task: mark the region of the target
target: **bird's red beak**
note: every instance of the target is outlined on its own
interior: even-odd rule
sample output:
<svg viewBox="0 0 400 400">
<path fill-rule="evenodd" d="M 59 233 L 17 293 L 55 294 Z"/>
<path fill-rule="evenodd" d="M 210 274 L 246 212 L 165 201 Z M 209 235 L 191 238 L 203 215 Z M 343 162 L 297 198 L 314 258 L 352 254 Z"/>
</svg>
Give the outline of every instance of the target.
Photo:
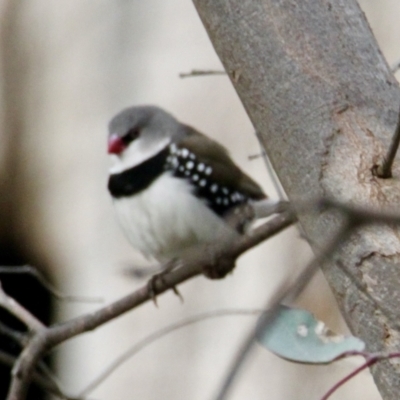
<svg viewBox="0 0 400 400">
<path fill-rule="evenodd" d="M 126 146 L 120 137 L 116 134 L 111 134 L 108 140 L 108 154 L 115 154 L 117 155 L 121 153 L 126 147 Z"/>
</svg>

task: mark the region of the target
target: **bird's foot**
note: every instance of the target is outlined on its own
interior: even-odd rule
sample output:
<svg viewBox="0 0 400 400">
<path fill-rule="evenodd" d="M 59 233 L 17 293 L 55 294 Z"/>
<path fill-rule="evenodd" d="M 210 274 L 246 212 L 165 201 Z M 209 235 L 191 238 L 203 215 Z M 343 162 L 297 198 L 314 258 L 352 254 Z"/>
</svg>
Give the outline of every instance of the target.
<svg viewBox="0 0 400 400">
<path fill-rule="evenodd" d="M 181 262 L 177 259 L 173 259 L 164 265 L 162 271 L 152 276 L 149 280 L 147 284 L 147 288 L 150 296 L 156 306 L 158 307 L 157 300 L 157 286 L 160 284 L 164 286 L 168 285 L 164 277 L 173 270 L 179 267 Z M 171 288 L 175 294 L 179 297 L 182 303 L 184 301 L 183 297 L 175 285 L 174 284 Z"/>
</svg>

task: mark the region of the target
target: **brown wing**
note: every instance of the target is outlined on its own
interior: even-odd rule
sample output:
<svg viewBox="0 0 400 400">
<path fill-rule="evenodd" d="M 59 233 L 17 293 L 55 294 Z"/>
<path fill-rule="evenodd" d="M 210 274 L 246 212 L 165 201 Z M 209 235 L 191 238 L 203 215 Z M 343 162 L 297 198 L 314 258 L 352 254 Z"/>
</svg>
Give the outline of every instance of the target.
<svg viewBox="0 0 400 400">
<path fill-rule="evenodd" d="M 231 159 L 228 152 L 225 147 L 189 126 L 185 126 L 186 134 L 184 138 L 178 143 L 178 147 L 183 147 L 194 153 L 200 162 L 212 167 L 211 179 L 219 184 L 224 186 L 233 187 L 238 191 L 254 200 L 262 199 L 267 197 L 259 185 L 239 168 Z"/>
</svg>

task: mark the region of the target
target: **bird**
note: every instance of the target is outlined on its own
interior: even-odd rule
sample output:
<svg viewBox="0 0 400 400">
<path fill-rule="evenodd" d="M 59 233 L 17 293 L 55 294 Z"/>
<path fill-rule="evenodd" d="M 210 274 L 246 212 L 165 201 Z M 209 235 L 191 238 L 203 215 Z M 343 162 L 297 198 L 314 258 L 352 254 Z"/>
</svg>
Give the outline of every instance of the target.
<svg viewBox="0 0 400 400">
<path fill-rule="evenodd" d="M 225 147 L 192 127 L 180 122 L 171 114 L 156 106 L 150 105 L 127 107 L 112 118 L 108 127 L 108 152 L 111 158 L 111 165 L 109 170 L 108 187 L 117 219 L 129 243 L 147 258 L 163 263 L 179 258 L 185 251 L 199 244 L 211 244 L 223 239 L 235 238 L 244 233 L 243 226 L 233 226 L 228 223 L 228 217 L 238 207 L 268 198 L 261 187 L 235 164 Z"/>
</svg>

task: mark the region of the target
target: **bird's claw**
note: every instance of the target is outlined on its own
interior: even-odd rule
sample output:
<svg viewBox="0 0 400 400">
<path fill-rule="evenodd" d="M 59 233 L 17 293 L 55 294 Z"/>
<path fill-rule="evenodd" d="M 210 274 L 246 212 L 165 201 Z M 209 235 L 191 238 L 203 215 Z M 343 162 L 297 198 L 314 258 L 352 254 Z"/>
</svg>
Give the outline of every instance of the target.
<svg viewBox="0 0 400 400">
<path fill-rule="evenodd" d="M 157 285 L 159 280 L 161 285 L 165 286 L 168 284 L 165 280 L 165 275 L 167 274 L 179 266 L 179 260 L 174 259 L 165 264 L 162 271 L 152 276 L 149 280 L 147 284 L 147 289 L 150 297 L 154 303 L 156 307 L 158 307 L 157 300 Z M 175 295 L 179 297 L 182 303 L 184 301 L 183 297 L 175 285 L 171 287 Z"/>
</svg>

